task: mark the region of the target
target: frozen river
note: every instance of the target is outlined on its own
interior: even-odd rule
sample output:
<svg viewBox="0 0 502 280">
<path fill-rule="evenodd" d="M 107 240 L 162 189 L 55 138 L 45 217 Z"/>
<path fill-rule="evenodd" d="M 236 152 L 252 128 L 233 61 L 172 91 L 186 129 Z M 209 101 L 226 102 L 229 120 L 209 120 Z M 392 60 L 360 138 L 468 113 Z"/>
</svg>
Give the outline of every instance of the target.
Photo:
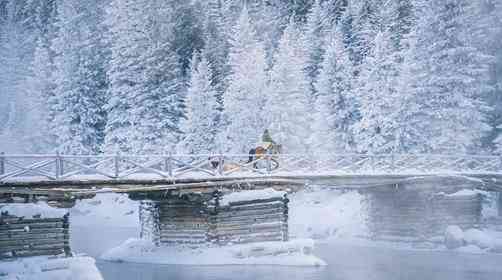
<svg viewBox="0 0 502 280">
<path fill-rule="evenodd" d="M 219 280 L 230 279 L 249 280 L 253 279 L 268 280 L 279 280 L 283 279 L 292 280 L 350 280 L 371 280 L 412 279 L 421 280 L 426 279 L 430 280 L 434 279 L 443 280 L 451 279 L 458 280 L 491 280 L 502 279 L 502 255 L 482 254 L 473 254 L 445 251 L 421 251 L 401 250 L 377 247 L 370 247 L 336 244 L 318 246 L 317 254 L 329 264 L 325 267 L 291 267 L 269 266 L 218 266 L 204 267 L 200 266 L 156 265 L 121 263 L 98 262 L 98 266 L 105 280 L 157 280 L 180 279 L 197 280 L 202 279 Z"/>
<path fill-rule="evenodd" d="M 198 280 L 202 279 L 217 280 L 231 279 L 290 280 L 300 279 L 305 280 L 371 280 L 412 279 L 421 280 L 425 279 L 430 280 L 434 279 L 443 280 L 451 279 L 458 280 L 478 280 L 487 279 L 491 280 L 502 279 L 502 255 L 492 254 L 474 254 L 451 251 L 437 251 L 397 249 L 378 246 L 360 246 L 339 241 L 335 243 L 318 244 L 315 254 L 323 259 L 329 264 L 325 267 L 292 267 L 270 266 L 194 266 L 172 265 L 156 265 L 106 262 L 98 260 L 97 265 L 105 280 L 160 280 L 179 279 Z M 109 247 L 118 245 L 121 241 L 136 234 L 135 229 L 120 228 L 106 231 L 115 238 L 105 238 L 100 234 L 92 233 L 82 228 L 74 228 L 73 233 L 73 243 L 78 252 L 85 252 L 96 258 Z"/>
</svg>

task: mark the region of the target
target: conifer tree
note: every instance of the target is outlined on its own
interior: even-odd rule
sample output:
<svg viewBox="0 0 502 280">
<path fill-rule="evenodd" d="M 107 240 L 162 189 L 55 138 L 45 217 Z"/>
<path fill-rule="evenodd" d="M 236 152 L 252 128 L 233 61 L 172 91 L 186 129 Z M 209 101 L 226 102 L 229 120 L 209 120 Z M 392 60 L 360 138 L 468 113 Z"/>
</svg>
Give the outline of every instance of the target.
<svg viewBox="0 0 502 280">
<path fill-rule="evenodd" d="M 415 33 L 416 39 L 413 50 L 409 55 L 405 64 L 412 69 L 408 71 L 409 86 L 414 93 L 421 110 L 415 117 L 422 126 L 419 130 L 423 142 L 416 146 L 419 151 L 423 152 L 446 153 L 465 153 L 480 145 L 482 137 L 488 128 L 485 121 L 483 111 L 488 109 L 486 104 L 479 98 L 478 93 L 486 76 L 488 63 L 483 55 L 475 48 L 468 44 L 463 35 L 463 31 L 467 22 L 465 9 L 470 1 L 458 0 L 442 0 L 434 4 L 425 2 L 421 10 Z"/>
<path fill-rule="evenodd" d="M 104 62 L 106 60 L 103 54 L 104 48 L 101 35 L 102 31 L 98 27 L 103 15 L 98 2 L 90 1 L 80 2 L 82 1 L 63 1 L 58 8 L 58 33 L 54 43 L 57 55 L 55 59 L 56 79 L 55 97 L 60 110 L 55 118 L 56 128 L 59 132 L 57 143 L 61 152 L 75 154 L 94 154 L 100 151 L 104 138 L 104 129 L 106 121 L 106 114 L 104 110 L 107 81 Z"/>
<path fill-rule="evenodd" d="M 397 132 L 400 125 L 397 121 L 397 116 L 400 106 L 400 100 L 397 88 L 398 69 L 396 61 L 394 57 L 395 53 L 394 47 L 389 32 L 380 32 L 375 39 L 374 47 L 366 58 L 360 74 L 360 81 L 357 89 L 357 97 L 360 104 L 360 109 L 361 118 L 354 126 L 354 133 L 359 152 L 382 153 L 389 153 L 397 150 L 396 144 Z"/>
<path fill-rule="evenodd" d="M 309 99 L 309 81 L 305 72 L 306 56 L 302 48 L 303 44 L 300 40 L 300 35 L 295 23 L 291 21 L 280 40 L 279 47 L 274 60 L 274 65 L 271 71 L 271 75 L 268 104 L 269 119 L 271 132 L 274 136 L 275 140 L 283 145 L 285 152 L 290 153 L 305 153 L 310 146 L 311 128 L 311 112 L 313 111 Z"/>
<path fill-rule="evenodd" d="M 211 79 L 212 75 L 209 63 L 204 53 L 199 54 L 195 53 L 192 60 L 191 67 L 190 83 L 188 88 L 186 105 L 187 109 L 187 119 L 183 123 L 184 139 L 181 146 L 181 150 L 185 153 L 192 154 L 207 154 L 217 152 L 216 139 L 218 131 L 218 123 L 220 111 L 218 110 L 217 93 L 212 84 Z"/>
<path fill-rule="evenodd" d="M 229 85 L 225 93 L 224 98 L 225 113 L 229 122 L 220 141 L 224 141 L 228 151 L 236 153 L 247 153 L 249 149 L 255 146 L 257 141 L 264 129 L 268 126 L 267 117 L 264 110 L 267 99 L 266 91 L 268 78 L 265 70 L 266 66 L 265 51 L 263 45 L 257 40 L 254 28 L 250 21 L 249 15 L 246 8 L 244 8 L 234 28 L 234 34 L 231 39 L 231 44 L 229 56 L 229 63 L 231 68 L 231 72 L 229 76 Z"/>
<path fill-rule="evenodd" d="M 307 20 L 305 34 L 306 50 L 308 53 L 308 57 L 305 68 L 308 76 L 310 86 L 309 87 L 312 97 L 311 96 L 312 103 L 315 99 L 316 94 L 317 96 L 316 90 L 314 85 L 318 77 L 324 52 L 323 45 L 325 34 L 325 19 L 321 4 L 321 0 L 315 0 L 315 1 L 310 11 L 307 16 Z"/>
<path fill-rule="evenodd" d="M 349 52 L 344 46 L 343 35 L 339 27 L 331 32 L 325 48 L 326 49 L 318 81 L 315 85 L 318 94 L 318 98 L 316 104 L 315 142 L 316 150 L 321 153 L 334 153 L 347 152 L 352 150 L 354 141 L 351 129 L 356 120 L 357 112 L 356 100 L 352 83 L 353 79 L 353 68 L 349 58 Z"/>
</svg>

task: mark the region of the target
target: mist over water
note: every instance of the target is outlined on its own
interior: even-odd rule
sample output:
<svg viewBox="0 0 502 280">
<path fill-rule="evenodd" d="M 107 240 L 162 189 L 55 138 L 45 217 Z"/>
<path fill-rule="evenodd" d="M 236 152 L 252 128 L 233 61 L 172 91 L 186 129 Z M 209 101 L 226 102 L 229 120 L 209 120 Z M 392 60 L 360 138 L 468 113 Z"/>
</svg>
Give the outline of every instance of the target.
<svg viewBox="0 0 502 280">
<path fill-rule="evenodd" d="M 187 265 L 163 265 L 109 262 L 100 260 L 100 255 L 110 249 L 119 245 L 129 238 L 137 238 L 139 230 L 132 217 L 130 223 L 119 226 L 114 221 L 114 215 L 110 215 L 108 226 L 97 228 L 83 224 L 84 217 L 74 216 L 75 224 L 71 229 L 72 249 L 77 253 L 85 253 L 97 259 L 97 266 L 105 280 L 130 280 L 205 279 L 213 280 L 236 279 L 249 280 L 253 279 L 290 280 L 302 279 L 309 280 L 369 280 L 409 279 L 413 280 L 434 279 L 442 280 L 449 279 L 461 280 L 502 279 L 502 255 L 481 253 L 477 254 L 456 251 L 429 249 L 417 249 L 405 244 L 389 246 L 370 241 L 361 242 L 348 238 L 327 239 L 317 240 L 314 253 L 329 265 L 322 267 L 301 267 L 254 265 L 191 266 Z M 315 227 L 321 225 L 314 218 L 324 211 L 332 212 L 330 215 L 326 214 L 326 223 L 320 232 L 328 231 L 331 220 L 342 220 L 336 225 L 355 230 L 354 224 L 347 222 L 358 216 L 353 205 L 359 205 L 360 196 L 355 193 L 342 195 L 333 191 L 307 193 L 301 192 L 291 196 L 291 223 L 301 222 L 303 217 L 311 216 L 311 224 L 299 225 L 291 224 L 292 234 L 305 235 L 308 231 L 302 231 L 302 227 Z M 126 209 L 125 205 L 122 210 L 115 212 L 120 216 Z M 300 215 L 296 211 L 300 211 L 304 214 Z"/>
</svg>

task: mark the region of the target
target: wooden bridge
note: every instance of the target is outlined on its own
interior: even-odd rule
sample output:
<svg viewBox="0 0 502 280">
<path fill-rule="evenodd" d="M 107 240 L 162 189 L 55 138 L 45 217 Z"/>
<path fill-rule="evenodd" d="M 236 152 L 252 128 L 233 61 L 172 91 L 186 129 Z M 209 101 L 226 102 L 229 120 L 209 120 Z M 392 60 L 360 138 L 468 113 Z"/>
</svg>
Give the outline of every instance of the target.
<svg viewBox="0 0 502 280">
<path fill-rule="evenodd" d="M 349 184 L 354 181 L 371 183 L 395 181 L 414 176 L 424 176 L 450 174 L 470 176 L 496 182 L 502 174 L 502 157 L 496 156 L 472 155 L 397 154 L 354 154 L 292 155 L 288 154 L 274 155 L 267 155 L 251 158 L 246 154 L 154 155 L 66 155 L 58 154 L 38 155 L 0 154 L 0 187 L 42 185 L 49 186 L 91 185 L 98 187 L 103 185 L 148 184 L 215 182 L 239 179 L 258 178 L 307 179 L 334 180 L 339 184 Z"/>
<path fill-rule="evenodd" d="M 410 239 L 431 238 L 441 233 L 447 224 L 459 224 L 466 228 L 482 226 L 481 213 L 482 197 L 477 193 L 462 195 L 451 195 L 462 189 L 480 189 L 502 193 L 502 158 L 495 156 L 461 155 L 421 155 L 401 154 L 379 155 L 358 154 L 320 155 L 267 155 L 251 158 L 247 155 L 213 154 L 199 155 L 16 155 L 0 154 L 0 203 L 30 202 L 45 200 L 52 206 L 68 208 L 73 206 L 76 199 L 91 197 L 100 192 L 127 193 L 130 199 L 142 201 L 142 238 L 150 238 L 157 244 L 167 244 L 180 241 L 189 243 L 210 242 L 217 244 L 253 241 L 258 234 L 262 240 L 288 240 L 288 201 L 286 195 L 282 196 L 223 204 L 221 200 L 239 190 L 253 190 L 271 188 L 282 191 L 297 191 L 309 184 L 324 185 L 341 189 L 356 189 L 368 198 L 368 226 L 375 237 L 384 238 L 401 234 L 404 228 Z M 499 195 L 499 207 L 502 213 L 502 195 Z"/>
</svg>

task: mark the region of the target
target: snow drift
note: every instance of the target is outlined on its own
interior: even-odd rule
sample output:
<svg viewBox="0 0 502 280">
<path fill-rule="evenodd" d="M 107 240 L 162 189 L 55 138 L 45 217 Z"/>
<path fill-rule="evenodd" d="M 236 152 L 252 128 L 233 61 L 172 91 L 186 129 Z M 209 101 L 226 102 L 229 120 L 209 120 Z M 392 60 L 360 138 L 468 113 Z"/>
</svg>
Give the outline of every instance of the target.
<svg viewBox="0 0 502 280">
<path fill-rule="evenodd" d="M 273 265 L 296 266 L 323 266 L 327 263 L 312 254 L 314 246 L 313 240 L 307 239 L 301 239 L 284 242 L 266 242 L 226 246 L 222 247 L 201 247 L 195 248 L 181 245 L 173 246 L 158 247 L 149 241 L 138 239 L 129 239 L 121 245 L 106 252 L 100 258 L 109 261 L 163 264 L 196 265 Z"/>
</svg>

